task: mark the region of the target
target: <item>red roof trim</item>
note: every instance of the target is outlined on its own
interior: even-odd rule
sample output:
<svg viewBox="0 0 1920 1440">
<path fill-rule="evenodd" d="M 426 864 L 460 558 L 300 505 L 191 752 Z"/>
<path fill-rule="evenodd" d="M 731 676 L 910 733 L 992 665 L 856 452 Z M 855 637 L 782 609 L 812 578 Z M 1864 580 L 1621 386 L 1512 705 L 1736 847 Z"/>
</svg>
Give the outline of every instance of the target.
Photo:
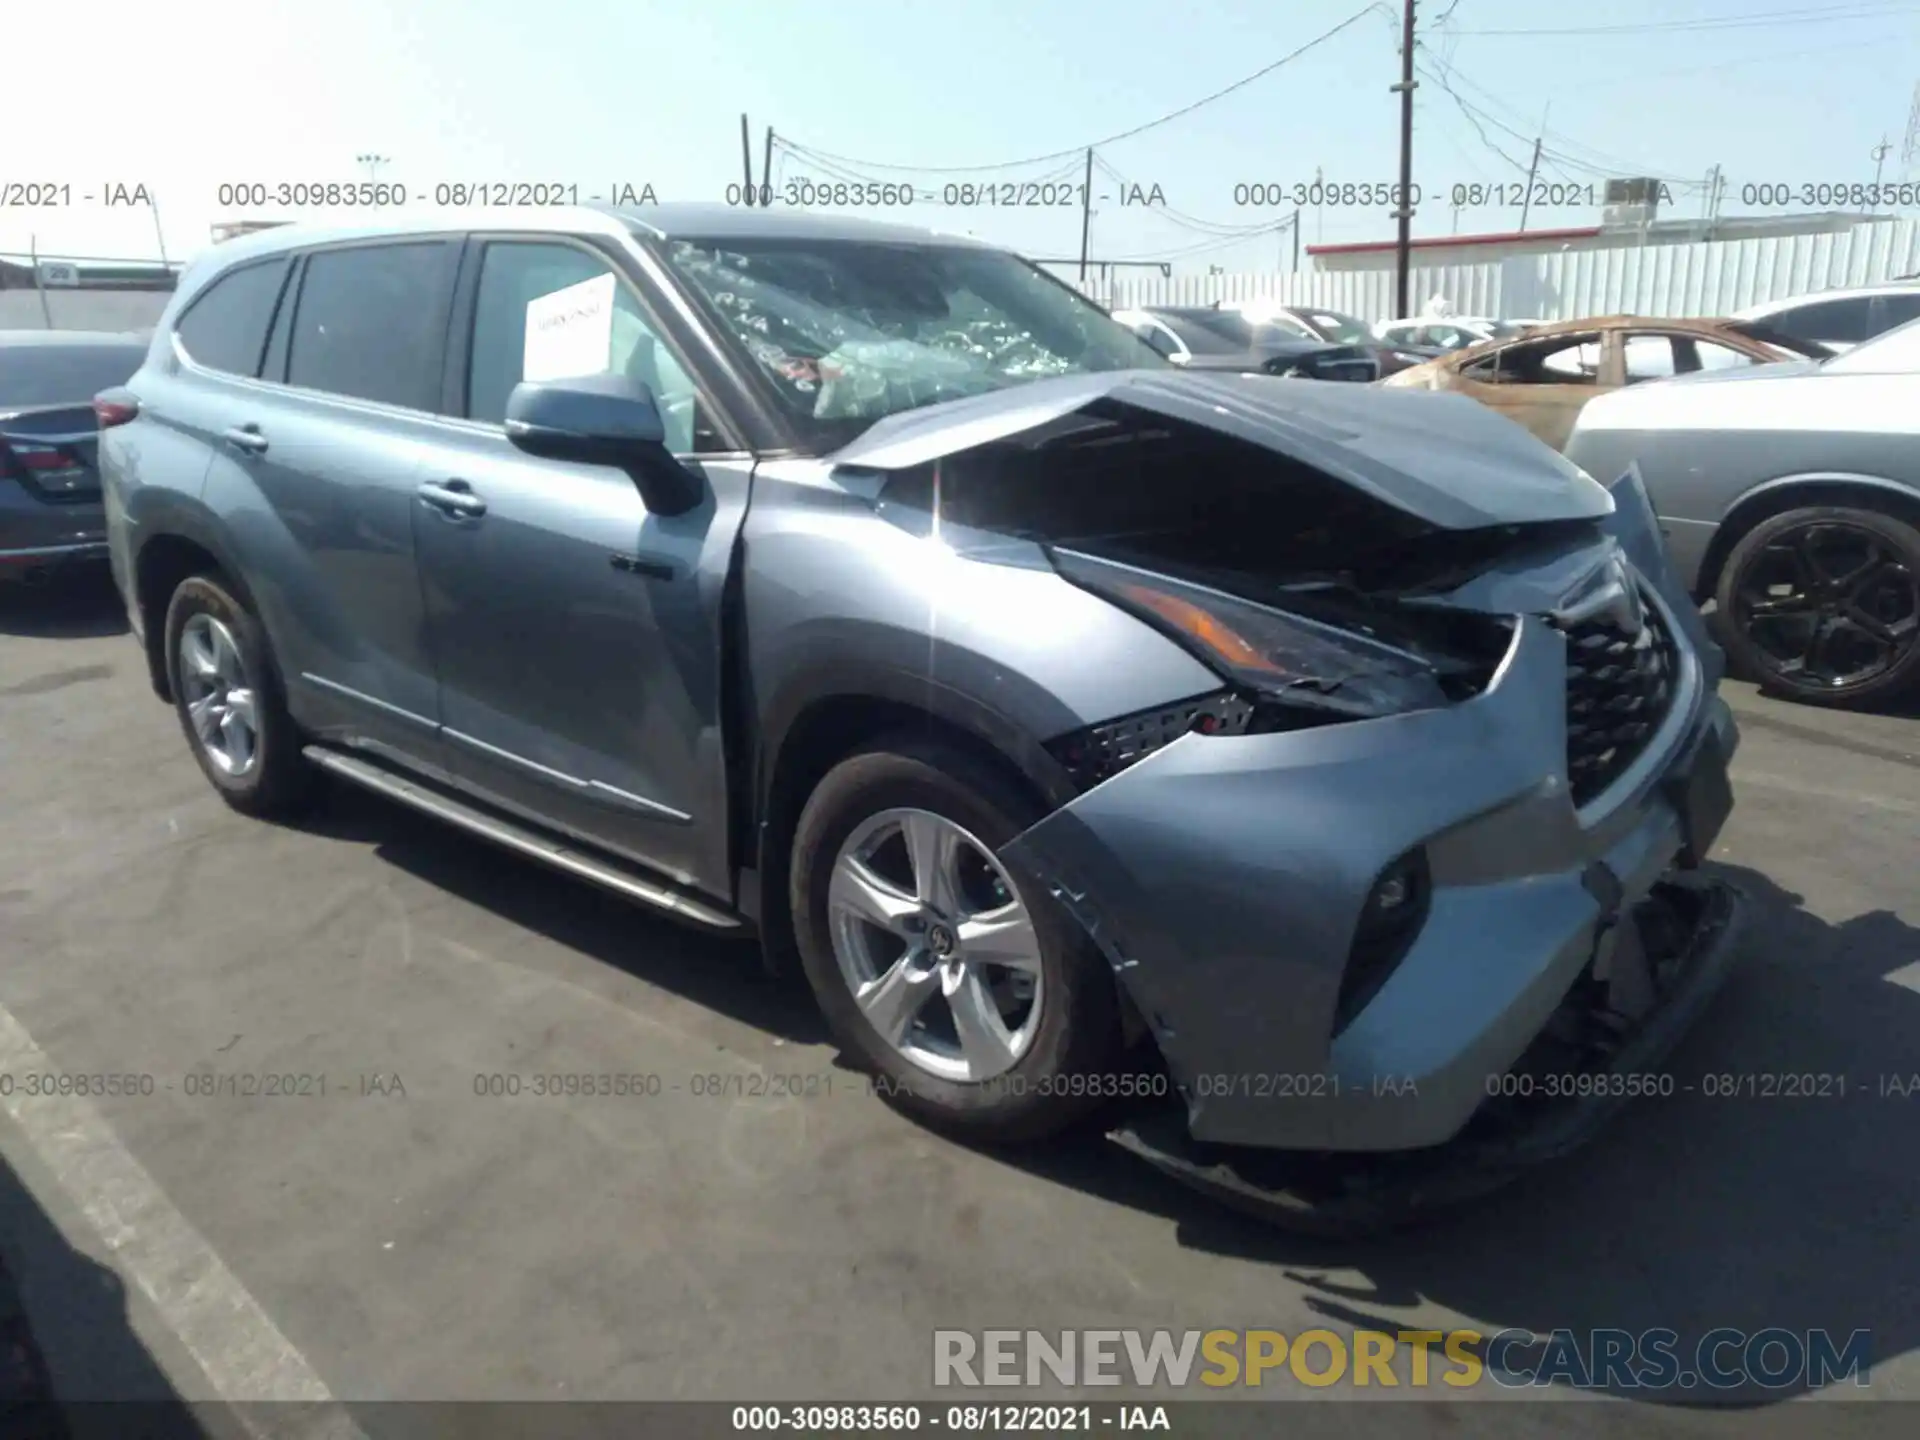
<svg viewBox="0 0 1920 1440">
<path fill-rule="evenodd" d="M 1602 227 L 1589 227 L 1416 238 L 1409 243 L 1412 249 L 1447 248 L 1518 241 L 1554 241 L 1591 238 L 1602 234 Z M 1389 252 L 1397 249 L 1397 241 L 1384 241 L 1305 246 L 1306 253 L 1313 256 L 1383 252 Z"/>
</svg>

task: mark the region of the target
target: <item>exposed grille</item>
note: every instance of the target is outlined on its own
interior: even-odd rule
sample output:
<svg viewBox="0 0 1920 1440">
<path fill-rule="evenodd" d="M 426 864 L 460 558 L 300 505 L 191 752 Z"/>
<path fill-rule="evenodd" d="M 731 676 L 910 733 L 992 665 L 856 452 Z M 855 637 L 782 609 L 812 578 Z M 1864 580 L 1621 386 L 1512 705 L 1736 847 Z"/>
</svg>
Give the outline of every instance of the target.
<svg viewBox="0 0 1920 1440">
<path fill-rule="evenodd" d="M 1234 694 L 1224 691 L 1177 705 L 1131 715 L 1050 741 L 1048 748 L 1067 769 L 1082 790 L 1089 789 L 1125 769 L 1192 730 L 1210 734 L 1238 734 L 1248 729 L 1255 707 Z"/>
<path fill-rule="evenodd" d="M 1560 627 L 1567 640 L 1567 748 L 1569 788 L 1575 805 L 1585 805 L 1612 784 L 1640 756 L 1672 705 L 1680 671 L 1675 643 L 1657 605 L 1643 594 L 1644 622 L 1636 631 L 1611 614 Z"/>
</svg>

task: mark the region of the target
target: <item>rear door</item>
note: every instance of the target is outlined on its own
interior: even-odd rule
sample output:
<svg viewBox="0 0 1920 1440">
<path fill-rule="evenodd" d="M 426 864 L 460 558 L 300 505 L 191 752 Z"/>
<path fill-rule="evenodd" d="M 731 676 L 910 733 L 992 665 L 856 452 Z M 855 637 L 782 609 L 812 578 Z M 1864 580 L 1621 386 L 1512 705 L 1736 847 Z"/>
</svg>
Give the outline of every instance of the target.
<svg viewBox="0 0 1920 1440">
<path fill-rule="evenodd" d="M 676 339 L 658 318 L 665 308 L 632 257 L 588 240 L 547 234 L 476 236 L 463 263 L 444 409 L 449 415 L 412 512 L 440 680 L 448 762 L 458 783 L 500 806 L 634 859 L 729 900 L 725 765 L 720 724 L 722 598 L 748 493 L 752 462 L 722 430 Z M 671 517 L 651 514 L 631 479 L 617 468 L 532 458 L 509 443 L 502 426 L 508 395 L 521 380 L 621 371 L 647 384 L 660 404 L 671 449 L 706 476 L 710 493 L 692 512 Z M 544 343 L 530 357 L 527 336 L 558 318 L 576 330 L 558 358 Z"/>
<path fill-rule="evenodd" d="M 204 502 L 225 521 L 273 641 L 296 717 L 324 738 L 365 748 L 417 768 L 439 771 L 438 696 L 413 545 L 414 489 L 442 423 L 433 415 L 440 390 L 447 318 L 459 250 L 458 237 L 411 236 L 321 248 L 304 254 L 276 313 L 259 380 L 222 385 L 207 429 L 216 454 L 205 481 Z"/>
</svg>

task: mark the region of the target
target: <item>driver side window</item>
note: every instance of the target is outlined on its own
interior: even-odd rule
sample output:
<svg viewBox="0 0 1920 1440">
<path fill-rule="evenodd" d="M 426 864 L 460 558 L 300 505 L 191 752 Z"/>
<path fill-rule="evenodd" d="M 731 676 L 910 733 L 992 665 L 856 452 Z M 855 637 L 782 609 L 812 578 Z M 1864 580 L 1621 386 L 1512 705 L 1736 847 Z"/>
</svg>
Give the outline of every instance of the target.
<svg viewBox="0 0 1920 1440">
<path fill-rule="evenodd" d="M 719 448 L 704 418 L 693 380 L 645 317 L 632 290 L 607 262 L 580 248 L 556 243 L 498 241 L 485 246 L 475 300 L 465 411 L 467 418 L 498 424 L 503 421 L 509 394 L 522 380 L 559 379 L 591 374 L 624 374 L 648 386 L 661 412 L 669 451 L 682 454 Z"/>
</svg>

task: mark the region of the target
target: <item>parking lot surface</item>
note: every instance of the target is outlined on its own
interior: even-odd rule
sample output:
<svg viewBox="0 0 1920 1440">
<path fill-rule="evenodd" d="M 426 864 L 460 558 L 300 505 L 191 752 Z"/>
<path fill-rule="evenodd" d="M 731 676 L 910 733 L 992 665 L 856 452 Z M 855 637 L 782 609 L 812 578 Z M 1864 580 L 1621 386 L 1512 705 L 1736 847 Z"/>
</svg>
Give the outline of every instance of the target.
<svg viewBox="0 0 1920 1440">
<path fill-rule="evenodd" d="M 1671 1063 L 1682 1093 L 1634 1103 L 1592 1147 L 1486 1203 L 1391 1237 L 1335 1244 L 1298 1239 L 1231 1216 L 1134 1163 L 1093 1134 L 1031 1154 L 973 1153 L 900 1119 L 841 1067 L 800 987 L 767 979 L 751 946 L 715 942 L 371 797 L 339 790 L 299 829 L 230 814 L 197 771 L 102 582 L 0 597 L 0 1065 L 15 1083 L 0 1099 L 7 1260 L 57 1389 L 67 1398 L 927 1398 L 935 1328 L 1598 1328 L 1872 1330 L 1873 1396 L 1920 1398 L 1920 1291 L 1910 1281 L 1920 1179 L 1920 1017 L 1920 718 L 1790 708 L 1730 686 L 1745 737 L 1735 768 L 1738 808 L 1713 859 L 1757 907 L 1743 966 Z M 1541 1433 L 1690 1431 L 1696 1417 L 1649 1398 L 1582 1410 Z M 1838 1097 L 1706 1096 L 1702 1076 L 1843 1075 Z M 29 1103 L 20 1078 L 30 1072 L 136 1077 L 117 1094 Z M 531 1096 L 536 1073 L 638 1094 Z"/>
</svg>

